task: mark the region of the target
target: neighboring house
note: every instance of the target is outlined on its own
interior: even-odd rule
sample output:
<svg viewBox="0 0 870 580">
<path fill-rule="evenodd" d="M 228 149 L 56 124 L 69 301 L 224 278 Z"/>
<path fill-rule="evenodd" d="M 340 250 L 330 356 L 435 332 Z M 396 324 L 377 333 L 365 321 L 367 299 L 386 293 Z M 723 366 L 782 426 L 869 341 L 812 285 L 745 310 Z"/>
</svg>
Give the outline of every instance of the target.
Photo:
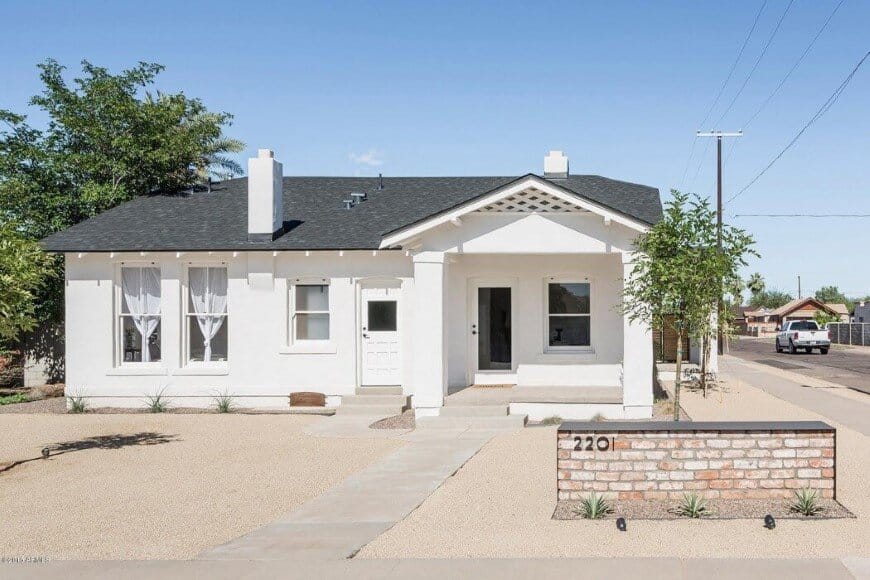
<svg viewBox="0 0 870 580">
<path fill-rule="evenodd" d="M 855 302 L 854 312 L 850 322 L 859 323 L 870 323 L 870 302 L 861 301 L 856 303 Z"/>
<path fill-rule="evenodd" d="M 823 311 L 832 316 L 838 317 L 840 321 L 848 322 L 849 317 L 848 310 L 844 304 L 824 304 L 812 297 L 794 299 L 776 309 L 771 309 L 762 308 L 758 310 L 745 312 L 747 329 L 750 334 L 773 334 L 786 322 L 792 320 L 812 320 L 818 311 Z"/>
<path fill-rule="evenodd" d="M 611 417 L 650 418 L 653 400 L 652 341 L 648 325 L 631 322 L 618 312 L 624 277 L 632 273 L 632 241 L 663 216 L 658 189 L 591 175 L 569 175 L 567 158 L 554 151 L 545 159 L 543 176 L 382 178 L 320 177 L 282 177 L 282 167 L 267 149 L 248 165 L 248 177 L 215 185 L 210 193 L 142 196 L 43 240 L 44 249 L 66 255 L 66 393 L 86 396 L 92 405 L 141 405 L 144 397 L 163 391 L 178 406 L 207 406 L 218 393 L 231 393 L 242 406 L 285 407 L 290 391 L 316 391 L 326 394 L 328 406 L 372 386 L 400 386 L 419 416 L 438 414 L 448 392 L 474 384 L 507 384 L 525 388 L 565 387 L 586 404 L 558 411 L 563 416 L 590 417 L 601 410 Z"/>
</svg>

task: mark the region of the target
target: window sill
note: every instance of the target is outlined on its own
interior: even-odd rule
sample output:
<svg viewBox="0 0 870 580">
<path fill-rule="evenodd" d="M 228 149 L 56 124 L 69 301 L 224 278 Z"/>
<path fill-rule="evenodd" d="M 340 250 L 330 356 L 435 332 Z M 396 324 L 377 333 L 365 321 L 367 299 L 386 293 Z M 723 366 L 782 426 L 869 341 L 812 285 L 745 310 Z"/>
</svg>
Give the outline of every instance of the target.
<svg viewBox="0 0 870 580">
<path fill-rule="evenodd" d="M 125 365 L 107 370 L 106 375 L 109 376 L 166 376 L 168 373 L 168 368 L 161 366 L 153 366 L 149 363 L 141 363 L 142 366 L 136 365 Z"/>
<path fill-rule="evenodd" d="M 223 376 L 229 374 L 229 369 L 227 363 L 190 363 L 185 367 L 173 370 L 171 374 L 174 376 Z"/>
<path fill-rule="evenodd" d="M 281 354 L 337 354 L 337 349 L 334 343 L 330 341 L 325 341 L 323 342 L 297 343 L 292 345 L 279 347 L 278 353 Z"/>
</svg>

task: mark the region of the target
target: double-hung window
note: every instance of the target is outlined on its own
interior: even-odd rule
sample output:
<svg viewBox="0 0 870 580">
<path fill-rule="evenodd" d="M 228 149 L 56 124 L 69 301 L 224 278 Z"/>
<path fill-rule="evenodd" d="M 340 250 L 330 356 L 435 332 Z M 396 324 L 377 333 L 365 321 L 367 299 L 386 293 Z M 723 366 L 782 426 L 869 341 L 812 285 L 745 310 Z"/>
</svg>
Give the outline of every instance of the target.
<svg viewBox="0 0 870 580">
<path fill-rule="evenodd" d="M 330 337 L 330 318 L 329 283 L 297 283 L 291 286 L 291 336 L 293 342 L 308 341 L 328 341 Z"/>
<path fill-rule="evenodd" d="M 120 363 L 149 362 L 157 362 L 161 360 L 161 283 L 159 266 L 134 266 L 122 265 L 120 271 L 121 291 L 118 329 L 119 327 Z"/>
<path fill-rule="evenodd" d="M 546 322 L 547 346 L 549 350 L 565 350 L 588 349 L 591 345 L 591 327 L 590 286 L 589 282 L 549 281 L 547 285 L 547 318 Z"/>
<path fill-rule="evenodd" d="M 211 362 L 224 361 L 228 359 L 227 270 L 226 266 L 205 266 L 201 267 L 189 267 L 188 272 L 187 325 L 187 359 L 192 362 Z"/>
</svg>

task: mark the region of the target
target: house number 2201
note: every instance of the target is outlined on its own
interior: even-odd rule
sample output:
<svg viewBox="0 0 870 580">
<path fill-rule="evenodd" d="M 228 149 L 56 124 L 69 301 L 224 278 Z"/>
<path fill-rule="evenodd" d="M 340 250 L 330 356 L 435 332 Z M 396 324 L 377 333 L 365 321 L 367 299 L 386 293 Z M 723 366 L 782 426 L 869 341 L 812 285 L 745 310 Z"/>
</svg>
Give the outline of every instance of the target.
<svg viewBox="0 0 870 580">
<path fill-rule="evenodd" d="M 596 438 L 593 436 L 574 436 L 575 445 L 574 450 L 579 451 L 591 451 L 595 450 L 600 451 L 608 451 L 613 447 L 614 439 L 602 436 Z"/>
</svg>

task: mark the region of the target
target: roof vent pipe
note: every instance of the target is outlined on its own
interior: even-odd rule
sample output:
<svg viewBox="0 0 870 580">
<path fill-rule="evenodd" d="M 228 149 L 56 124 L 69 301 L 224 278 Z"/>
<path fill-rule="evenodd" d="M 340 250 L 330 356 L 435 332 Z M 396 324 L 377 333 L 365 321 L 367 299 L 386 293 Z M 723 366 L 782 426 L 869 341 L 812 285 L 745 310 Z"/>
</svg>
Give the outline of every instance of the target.
<svg viewBox="0 0 870 580">
<path fill-rule="evenodd" d="M 364 192 L 353 192 L 350 194 L 356 203 L 359 203 L 366 200 L 368 195 Z"/>
<path fill-rule="evenodd" d="M 343 200 L 343 204 L 344 204 L 346 210 L 349 210 L 355 205 L 354 200 Z"/>
<path fill-rule="evenodd" d="M 379 173 L 378 177 L 379 181 L 378 190 L 384 190 L 383 179 L 382 173 Z"/>
</svg>

